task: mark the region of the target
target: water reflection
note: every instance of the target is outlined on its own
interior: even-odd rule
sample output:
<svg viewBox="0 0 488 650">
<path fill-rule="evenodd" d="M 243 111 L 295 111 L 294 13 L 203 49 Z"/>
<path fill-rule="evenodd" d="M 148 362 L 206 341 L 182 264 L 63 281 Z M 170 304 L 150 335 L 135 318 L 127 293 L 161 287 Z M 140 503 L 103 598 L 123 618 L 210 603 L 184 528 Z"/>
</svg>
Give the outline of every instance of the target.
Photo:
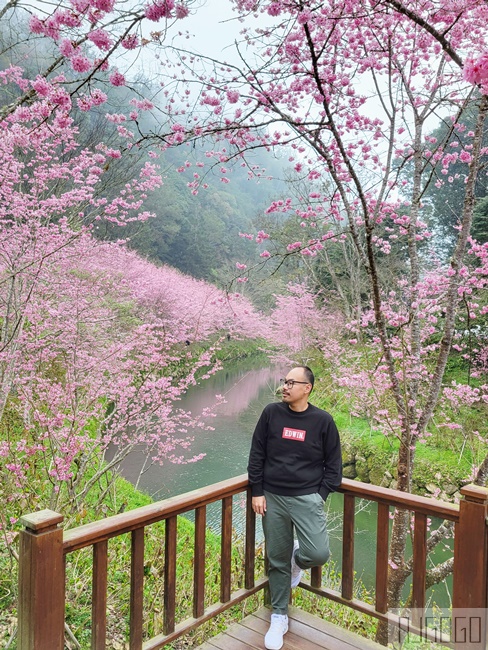
<svg viewBox="0 0 488 650">
<path fill-rule="evenodd" d="M 196 463 L 184 464 L 173 464 L 167 461 L 163 465 L 155 464 L 145 468 L 145 455 L 143 447 L 136 449 L 125 459 L 121 467 L 122 475 L 156 500 L 163 499 L 245 473 L 252 434 L 259 415 L 266 404 L 277 399 L 275 392 L 284 369 L 273 365 L 262 366 L 262 360 L 245 363 L 241 362 L 233 367 L 227 367 L 198 386 L 191 388 L 179 403 L 180 407 L 196 415 L 215 403 L 217 394 L 223 395 L 226 401 L 215 408 L 216 417 L 209 420 L 209 424 L 214 427 L 213 431 L 196 430 L 191 450 L 192 454 L 206 453 L 205 457 Z"/>
</svg>

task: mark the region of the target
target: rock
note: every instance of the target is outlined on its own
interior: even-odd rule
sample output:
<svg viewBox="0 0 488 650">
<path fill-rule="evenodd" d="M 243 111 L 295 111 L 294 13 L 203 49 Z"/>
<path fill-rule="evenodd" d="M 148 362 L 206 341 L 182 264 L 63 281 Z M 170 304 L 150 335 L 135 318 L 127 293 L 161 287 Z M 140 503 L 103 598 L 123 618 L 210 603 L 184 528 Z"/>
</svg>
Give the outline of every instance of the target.
<svg viewBox="0 0 488 650">
<path fill-rule="evenodd" d="M 443 485 L 443 489 L 446 494 L 450 496 L 454 495 L 458 490 L 459 488 L 460 487 L 451 483 L 446 483 L 448 484 Z"/>
<path fill-rule="evenodd" d="M 366 483 L 370 483 L 369 471 L 367 463 L 366 458 L 358 456 L 356 462 L 355 466 L 357 474 L 357 478 L 361 481 Z"/>
<path fill-rule="evenodd" d="M 371 482 L 376 485 L 383 486 L 387 485 L 389 482 L 389 480 L 385 479 L 384 469 L 380 467 L 373 467 L 369 472 L 369 478 Z"/>
<path fill-rule="evenodd" d="M 433 494 L 439 492 L 440 488 L 436 485 L 431 483 L 425 485 L 425 489 L 430 493 Z"/>
<path fill-rule="evenodd" d="M 343 467 L 342 473 L 344 478 L 353 479 L 354 479 L 358 476 L 356 471 L 355 464 L 350 464 Z"/>
</svg>

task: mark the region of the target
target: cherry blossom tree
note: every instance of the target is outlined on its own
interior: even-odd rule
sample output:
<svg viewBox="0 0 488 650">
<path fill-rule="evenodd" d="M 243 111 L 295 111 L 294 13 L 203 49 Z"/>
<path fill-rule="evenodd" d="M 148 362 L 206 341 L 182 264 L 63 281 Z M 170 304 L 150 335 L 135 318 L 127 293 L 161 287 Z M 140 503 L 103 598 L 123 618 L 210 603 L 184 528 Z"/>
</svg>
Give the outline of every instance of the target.
<svg viewBox="0 0 488 650">
<path fill-rule="evenodd" d="M 133 111 L 109 115 L 125 149 L 151 142 L 154 149 L 189 144 L 205 136 L 210 144 L 202 161 L 189 160 L 180 172 L 189 174 L 188 187 L 194 194 L 205 187 L 203 167 L 207 162 L 219 170 L 223 183 L 229 183 L 232 163 L 246 164 L 245 153 L 255 148 L 284 149 L 297 175 L 311 185 L 308 195 L 272 201 L 268 214 L 293 215 L 316 233 L 287 243 L 283 249 L 270 250 L 268 233 L 261 231 L 254 238 L 261 250 L 263 263 L 279 255 L 294 254 L 312 260 L 325 256 L 345 237 L 352 245 L 368 283 L 350 325 L 350 339 L 370 343 L 376 350 L 381 390 L 387 394 L 386 428 L 400 441 L 398 460 L 398 489 L 411 490 L 416 445 L 428 434 L 434 412 L 442 397 L 447 362 L 466 310 L 472 322 L 483 310 L 478 295 L 486 288 L 486 248 L 470 240 L 477 178 L 485 172 L 486 151 L 482 145 L 488 104 L 487 4 L 481 0 L 419 3 L 415 0 L 381 0 L 377 3 L 352 0 L 345 3 L 272 0 L 236 0 L 234 7 L 244 26 L 232 60 L 225 63 L 192 53 L 186 41 L 167 40 L 170 23 L 187 15 L 189 6 L 175 5 L 172 0 L 149 2 L 142 11 L 129 12 L 113 0 L 74 1 L 50 14 L 41 7 L 30 18 L 31 32 L 54 41 L 60 56 L 38 80 L 26 82 L 15 68 L 7 72 L 13 82 L 15 76 L 22 91 L 2 113 L 12 124 L 33 107 L 44 106 L 43 119 L 53 125 L 74 98 L 86 110 L 104 100 L 96 81 L 100 72 L 108 72 L 109 83 L 120 87 L 128 78 L 115 62 L 115 53 L 140 47 L 159 47 L 161 99 L 156 103 L 134 98 Z M 440 191 L 451 182 L 450 168 L 464 164 L 464 203 L 458 218 L 456 243 L 449 261 L 435 250 L 423 195 L 431 183 Z M 396 606 L 409 567 L 405 555 L 409 525 L 407 514 L 395 511 L 390 556 L 389 604 Z M 138 111 L 156 108 L 162 118 L 160 131 L 142 134 L 137 127 Z M 402 251 L 403 264 L 390 274 L 381 272 L 381 266 L 394 248 Z M 446 119 L 449 125 L 446 141 L 432 140 L 430 119 Z M 128 207 L 120 200 L 104 212 L 123 222 Z M 73 80 L 58 76 L 65 63 L 79 76 Z M 21 3 L 9 2 L 0 14 L 22 10 Z M 143 21 L 158 22 L 158 30 L 146 35 Z M 468 111 L 476 126 L 467 132 L 462 117 Z M 484 461 L 474 477 L 479 482 L 487 480 Z M 239 261 L 240 281 L 245 283 L 249 270 Z M 408 164 L 412 172 L 408 181 L 401 170 Z M 376 372 L 369 376 L 376 387 Z M 250 168 L 250 176 L 262 173 Z"/>
<path fill-rule="evenodd" d="M 51 494 L 49 505 L 73 516 L 79 511 L 89 490 L 136 445 L 145 446 L 150 462 L 186 462 L 198 460 L 189 450 L 194 430 L 207 425 L 204 418 L 195 418 L 177 407 L 182 392 L 219 368 L 212 355 L 224 334 L 243 336 L 267 331 L 262 319 L 242 296 L 228 297 L 210 285 L 164 267 L 154 267 L 120 244 L 102 244 L 85 232 L 61 247 L 51 232 L 35 242 L 38 256 L 44 243 L 50 243 L 49 255 L 42 255 L 42 266 L 24 252 L 33 240 L 16 237 L 12 226 L 3 242 L 3 260 L 14 259 L 36 269 L 35 287 L 31 286 L 27 270 L 17 270 L 17 294 L 25 284 L 30 296 L 15 305 L 23 312 L 13 343 L 4 346 L 0 358 L 5 384 L 4 422 L 7 434 L 0 443 L 0 455 L 7 512 L 14 517 L 15 504 L 28 504 L 33 509 L 46 495 L 46 483 Z M 210 341 L 205 351 L 196 354 L 186 346 L 185 336 L 197 342 Z M 105 451 L 116 448 L 109 463 L 104 462 Z M 3 317 L 15 308 L 5 299 Z M 9 270 L 1 264 L 2 278 L 8 277 Z M 10 296 L 2 291 L 2 300 Z"/>
<path fill-rule="evenodd" d="M 333 316 L 323 307 L 318 306 L 317 296 L 303 284 L 289 284 L 286 294 L 276 296 L 276 305 L 270 316 L 272 332 L 272 341 L 283 350 L 295 355 L 326 343 L 332 336 L 337 339 L 337 330 L 340 325 L 340 317 Z"/>
</svg>

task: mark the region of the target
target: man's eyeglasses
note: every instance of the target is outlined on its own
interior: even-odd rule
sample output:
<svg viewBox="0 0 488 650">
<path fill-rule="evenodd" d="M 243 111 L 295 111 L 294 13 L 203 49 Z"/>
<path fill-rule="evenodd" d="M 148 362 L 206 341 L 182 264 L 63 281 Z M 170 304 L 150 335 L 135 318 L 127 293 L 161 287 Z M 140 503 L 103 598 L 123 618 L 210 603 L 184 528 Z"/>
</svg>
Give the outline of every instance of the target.
<svg viewBox="0 0 488 650">
<path fill-rule="evenodd" d="M 295 384 L 308 384 L 311 382 L 292 380 L 294 379 L 281 379 L 280 382 L 284 387 L 292 389 L 293 388 Z"/>
</svg>

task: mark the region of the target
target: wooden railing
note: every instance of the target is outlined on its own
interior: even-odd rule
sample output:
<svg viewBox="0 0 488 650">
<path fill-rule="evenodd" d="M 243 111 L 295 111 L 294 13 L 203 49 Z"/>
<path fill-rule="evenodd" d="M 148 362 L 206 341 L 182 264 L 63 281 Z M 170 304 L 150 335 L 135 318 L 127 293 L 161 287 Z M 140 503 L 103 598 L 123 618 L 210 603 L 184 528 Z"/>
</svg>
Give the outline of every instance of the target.
<svg viewBox="0 0 488 650">
<path fill-rule="evenodd" d="M 341 592 L 322 587 L 321 567 L 312 569 L 310 584 L 301 583 L 304 588 L 384 621 L 395 622 L 388 614 L 388 601 L 387 594 L 390 508 L 399 508 L 409 511 L 414 517 L 413 537 L 412 608 L 424 608 L 426 603 L 427 543 L 427 518 L 440 518 L 454 523 L 453 608 L 486 608 L 488 604 L 488 489 L 472 485 L 461 488 L 462 499 L 459 505 L 354 481 L 343 479 L 340 490 L 344 495 L 342 570 Z M 355 503 L 358 498 L 377 503 L 377 521 L 375 571 L 375 603 L 372 605 L 354 598 L 354 581 Z"/>
<path fill-rule="evenodd" d="M 92 628 L 92 650 L 100 650 L 106 648 L 107 574 L 107 544 L 109 539 L 127 533 L 131 533 L 130 604 L 130 650 L 156 650 L 267 586 L 266 576 L 255 579 L 255 521 L 246 475 L 63 532 L 60 526 L 64 517 L 48 510 L 24 516 L 21 521 L 25 528 L 20 535 L 19 601 L 18 611 L 19 629 L 18 650 L 63 650 L 65 606 L 65 556 L 85 547 L 93 547 Z M 420 608 L 425 606 L 427 518 L 435 516 L 455 523 L 453 590 L 453 608 L 488 608 L 488 538 L 487 527 L 488 489 L 468 485 L 461 490 L 464 499 L 457 505 L 345 479 L 340 490 L 344 495 L 342 582 L 341 592 L 322 586 L 321 568 L 312 569 L 310 582 L 301 581 L 301 587 L 382 620 L 393 622 L 388 613 L 387 585 L 390 508 L 402 508 L 414 514 L 412 604 Z M 144 528 L 165 520 L 164 617 L 163 633 L 143 642 Z M 375 605 L 354 598 L 354 523 L 357 498 L 378 503 L 376 560 Z M 195 511 L 193 602 L 193 617 L 176 622 L 176 565 L 177 515 Z M 222 505 L 220 591 L 220 602 L 206 603 L 204 599 L 206 506 L 219 500 Z M 244 588 L 231 592 L 232 522 L 232 498 L 239 493 L 247 493 L 245 517 Z"/>
<path fill-rule="evenodd" d="M 92 596 L 92 650 L 106 648 L 107 577 L 108 539 L 127 533 L 131 534 L 130 603 L 130 650 L 155 650 L 162 647 L 265 587 L 268 578 L 255 581 L 255 518 L 249 495 L 246 500 L 244 561 L 244 588 L 231 592 L 232 524 L 233 496 L 248 492 L 247 476 L 242 476 L 181 495 L 63 532 L 59 527 L 64 517 L 47 509 L 24 517 L 21 521 L 25 528 L 21 533 L 19 579 L 19 650 L 62 650 L 64 633 L 65 593 L 64 556 L 86 547 L 93 547 Z M 165 536 L 163 633 L 143 643 L 144 532 L 146 527 L 161 521 L 165 522 Z M 177 624 L 175 619 L 177 551 L 177 517 L 191 511 L 195 513 L 193 595 L 193 616 Z M 205 579 L 206 509 L 208 505 L 220 501 L 222 505 L 220 576 L 220 602 L 204 603 Z"/>
</svg>

